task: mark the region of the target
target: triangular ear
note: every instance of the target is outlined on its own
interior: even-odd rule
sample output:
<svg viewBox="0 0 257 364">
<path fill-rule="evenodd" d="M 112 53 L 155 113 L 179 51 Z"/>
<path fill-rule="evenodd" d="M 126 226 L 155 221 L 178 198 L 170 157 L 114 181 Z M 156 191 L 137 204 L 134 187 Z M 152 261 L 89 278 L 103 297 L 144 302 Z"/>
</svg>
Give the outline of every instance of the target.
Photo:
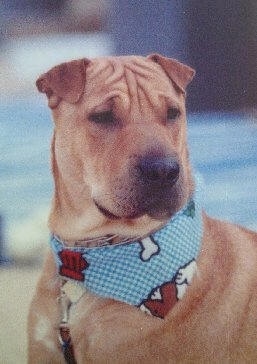
<svg viewBox="0 0 257 364">
<path fill-rule="evenodd" d="M 36 82 L 37 87 L 39 91 L 46 94 L 49 100 L 48 104 L 51 109 L 55 108 L 59 103 L 62 99 L 70 103 L 74 103 L 78 102 L 84 90 L 86 77 L 86 68 L 90 61 L 86 59 L 81 59 L 63 63 L 54 67 L 44 74 L 40 76 Z"/>
<path fill-rule="evenodd" d="M 181 63 L 174 59 L 165 57 L 158 54 L 153 54 L 146 57 L 157 63 L 161 66 L 168 76 L 177 86 L 184 94 L 186 89 L 187 86 L 192 80 L 195 74 L 195 71 L 190 67 Z"/>
</svg>

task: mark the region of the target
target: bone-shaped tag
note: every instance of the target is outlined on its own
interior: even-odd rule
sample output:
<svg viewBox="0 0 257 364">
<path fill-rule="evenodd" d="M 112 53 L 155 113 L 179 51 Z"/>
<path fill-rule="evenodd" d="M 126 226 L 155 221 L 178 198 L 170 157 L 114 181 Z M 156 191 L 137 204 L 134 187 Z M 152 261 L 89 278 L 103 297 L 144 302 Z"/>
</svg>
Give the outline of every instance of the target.
<svg viewBox="0 0 257 364">
<path fill-rule="evenodd" d="M 151 257 L 159 253 L 160 249 L 158 245 L 153 239 L 152 237 L 148 237 L 141 240 L 140 239 L 140 244 L 142 248 L 142 250 L 140 254 L 140 257 L 142 261 L 148 261 L 152 258 Z"/>
</svg>

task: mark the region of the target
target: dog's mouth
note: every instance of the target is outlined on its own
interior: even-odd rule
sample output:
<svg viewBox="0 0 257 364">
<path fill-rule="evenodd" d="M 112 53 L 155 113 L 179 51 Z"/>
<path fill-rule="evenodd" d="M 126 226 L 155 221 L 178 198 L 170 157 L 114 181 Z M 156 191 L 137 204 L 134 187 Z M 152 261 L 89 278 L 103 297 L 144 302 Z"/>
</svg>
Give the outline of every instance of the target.
<svg viewBox="0 0 257 364">
<path fill-rule="evenodd" d="M 160 203 L 155 204 L 152 206 L 145 207 L 140 209 L 134 209 L 132 212 L 131 210 L 127 213 L 126 214 L 125 210 L 123 214 L 115 214 L 108 209 L 104 207 L 98 202 L 94 200 L 95 205 L 102 215 L 111 220 L 126 219 L 134 219 L 139 218 L 147 214 L 150 218 L 161 221 L 169 219 L 174 213 L 173 209 L 169 206 L 164 206 Z"/>
<path fill-rule="evenodd" d="M 133 219 L 138 218 L 144 215 L 144 213 L 143 212 L 139 212 L 135 211 L 135 212 L 129 214 L 125 214 L 121 216 L 122 215 L 117 215 L 111 212 L 111 211 L 104 207 L 95 200 L 94 201 L 94 202 L 99 211 L 107 218 L 112 220 L 123 219 Z"/>
<path fill-rule="evenodd" d="M 121 219 L 119 218 L 121 217 L 117 216 L 111 212 L 107 209 L 102 206 L 95 200 L 94 201 L 94 202 L 99 211 L 106 217 L 109 219 L 115 220 L 116 219 Z"/>
<path fill-rule="evenodd" d="M 97 208 L 103 216 L 111 220 L 124 219 L 124 220 L 135 219 L 145 216 L 161 221 L 169 219 L 177 212 L 184 200 L 183 181 L 183 170 L 176 156 L 156 155 L 151 152 L 141 157 L 132 158 L 127 173 L 114 179 L 104 188 L 98 189 L 98 193 L 93 196 L 93 200 Z"/>
</svg>

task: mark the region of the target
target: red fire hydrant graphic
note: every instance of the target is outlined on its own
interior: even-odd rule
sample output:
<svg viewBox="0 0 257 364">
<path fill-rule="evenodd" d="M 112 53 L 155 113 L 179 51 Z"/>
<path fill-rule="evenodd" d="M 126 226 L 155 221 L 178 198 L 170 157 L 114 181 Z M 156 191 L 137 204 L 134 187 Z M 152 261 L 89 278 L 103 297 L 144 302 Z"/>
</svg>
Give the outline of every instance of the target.
<svg viewBox="0 0 257 364">
<path fill-rule="evenodd" d="M 60 268 L 60 275 L 76 280 L 80 281 L 84 281 L 84 275 L 83 271 L 89 266 L 89 263 L 88 263 L 80 252 L 76 252 L 69 250 L 62 250 L 59 254 L 62 264 Z"/>
</svg>

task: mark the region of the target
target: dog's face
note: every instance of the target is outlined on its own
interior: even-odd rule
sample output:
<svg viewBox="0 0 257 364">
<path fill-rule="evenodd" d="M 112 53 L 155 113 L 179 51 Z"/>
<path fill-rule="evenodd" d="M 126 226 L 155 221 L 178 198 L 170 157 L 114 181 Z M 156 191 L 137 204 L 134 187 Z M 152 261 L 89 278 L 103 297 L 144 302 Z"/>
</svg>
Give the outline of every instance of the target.
<svg viewBox="0 0 257 364">
<path fill-rule="evenodd" d="M 186 138 L 185 89 L 195 73 L 192 69 L 177 62 L 157 55 L 146 57 L 113 57 L 91 60 L 78 60 L 57 66 L 42 76 L 37 82 L 39 90 L 47 94 L 55 122 L 54 154 L 56 167 L 64 180 L 68 181 L 75 175 L 81 182 L 81 190 L 87 190 L 87 203 L 93 204 L 102 215 L 109 219 L 137 219 L 143 216 L 162 221 L 170 217 L 185 204 L 193 189 L 188 158 Z"/>
</svg>

